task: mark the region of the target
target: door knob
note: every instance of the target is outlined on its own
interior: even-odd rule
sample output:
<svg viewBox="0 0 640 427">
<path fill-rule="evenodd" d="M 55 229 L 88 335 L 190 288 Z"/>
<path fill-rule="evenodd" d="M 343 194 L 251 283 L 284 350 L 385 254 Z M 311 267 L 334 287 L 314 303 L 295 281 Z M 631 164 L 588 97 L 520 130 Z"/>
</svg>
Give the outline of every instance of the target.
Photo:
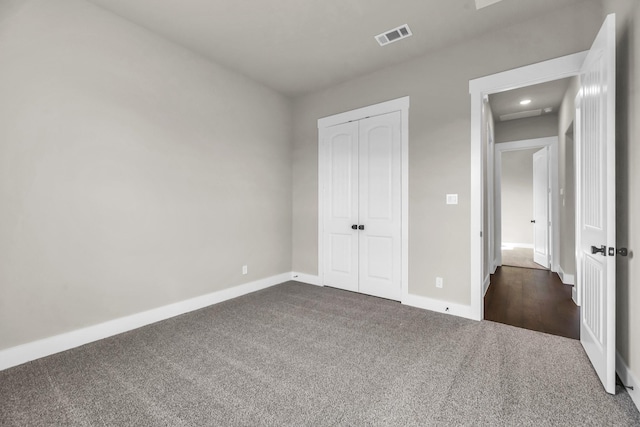
<svg viewBox="0 0 640 427">
<path fill-rule="evenodd" d="M 358 228 L 360 230 L 364 230 L 365 229 L 364 225 L 359 225 Z"/>
<path fill-rule="evenodd" d="M 355 224 L 353 224 L 351 227 L 351 229 L 355 230 L 359 227 Z"/>
<path fill-rule="evenodd" d="M 591 246 L 591 254 L 595 254 L 600 253 L 603 255 L 601 256 L 606 256 L 606 245 L 605 247 L 604 245 L 599 248 L 598 248 L 595 246 Z"/>
<path fill-rule="evenodd" d="M 534 220 L 529 221 L 532 223 L 533 223 L 537 222 Z"/>
</svg>

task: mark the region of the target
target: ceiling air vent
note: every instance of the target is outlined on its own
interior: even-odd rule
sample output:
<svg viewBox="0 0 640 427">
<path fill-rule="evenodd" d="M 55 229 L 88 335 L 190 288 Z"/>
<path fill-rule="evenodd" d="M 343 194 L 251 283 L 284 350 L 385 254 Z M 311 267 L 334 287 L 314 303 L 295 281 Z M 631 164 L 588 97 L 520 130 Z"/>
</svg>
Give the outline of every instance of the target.
<svg viewBox="0 0 640 427">
<path fill-rule="evenodd" d="M 375 36 L 376 41 L 382 46 L 386 45 L 393 42 L 400 40 L 407 37 L 411 36 L 412 34 L 407 24 L 405 24 L 384 33 Z"/>
</svg>

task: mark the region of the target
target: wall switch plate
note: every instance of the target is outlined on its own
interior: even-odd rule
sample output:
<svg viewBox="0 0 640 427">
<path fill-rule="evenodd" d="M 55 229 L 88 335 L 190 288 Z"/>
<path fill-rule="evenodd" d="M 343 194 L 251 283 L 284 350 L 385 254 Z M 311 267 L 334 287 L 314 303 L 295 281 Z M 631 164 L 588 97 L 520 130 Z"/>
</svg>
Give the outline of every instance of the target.
<svg viewBox="0 0 640 427">
<path fill-rule="evenodd" d="M 458 194 L 447 194 L 446 197 L 446 203 L 449 205 L 454 205 L 458 204 Z"/>
<path fill-rule="evenodd" d="M 439 288 L 443 288 L 443 278 L 441 277 L 436 277 L 436 287 Z"/>
<path fill-rule="evenodd" d="M 248 267 L 247 265 L 243 265 L 242 268 L 242 274 L 244 275 L 248 274 Z"/>
</svg>

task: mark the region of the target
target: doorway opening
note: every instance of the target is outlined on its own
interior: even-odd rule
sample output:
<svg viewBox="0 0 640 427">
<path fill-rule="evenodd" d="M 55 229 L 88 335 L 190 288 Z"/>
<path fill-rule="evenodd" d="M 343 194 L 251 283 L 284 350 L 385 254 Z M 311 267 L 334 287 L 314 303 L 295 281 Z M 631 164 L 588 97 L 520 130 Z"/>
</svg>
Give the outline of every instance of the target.
<svg viewBox="0 0 640 427">
<path fill-rule="evenodd" d="M 557 253 L 560 246 L 561 229 L 557 226 L 559 216 L 557 199 L 558 189 L 558 137 L 548 137 L 496 144 L 494 154 L 495 160 L 493 200 L 489 202 L 495 207 L 489 214 L 489 221 L 494 223 L 495 234 L 487 237 L 493 240 L 494 251 L 491 272 L 501 265 L 548 270 L 559 263 Z"/>
<path fill-rule="evenodd" d="M 482 264 L 485 272 L 483 303 L 484 319 L 579 340 L 580 326 L 579 308 L 572 298 L 575 273 L 575 262 L 568 262 L 575 255 L 573 195 L 574 170 L 571 166 L 574 156 L 572 144 L 567 147 L 567 127 L 574 121 L 575 111 L 574 99 L 580 85 L 577 75 L 487 94 L 483 107 L 486 188 L 483 224 L 486 231 Z"/>
<path fill-rule="evenodd" d="M 489 136 L 489 141 L 494 140 L 493 149 L 488 149 L 487 158 L 492 159 L 493 171 L 488 165 L 487 176 L 493 178 L 487 197 L 487 220 L 493 233 L 487 235 L 490 249 L 488 254 L 490 278 L 484 301 L 485 319 L 575 339 L 579 338 L 579 309 L 572 299 L 573 281 L 575 262 L 568 266 L 561 253 L 575 253 L 573 237 L 574 220 L 564 220 L 566 210 L 573 205 L 572 200 L 563 200 L 564 194 L 573 194 L 572 186 L 573 177 L 567 178 L 567 159 L 573 160 L 573 146 L 567 151 L 565 131 L 566 124 L 573 121 L 576 78 L 567 78 L 489 95 L 486 107 L 494 134 Z M 526 106 L 520 104 L 523 99 L 529 100 Z"/>
<path fill-rule="evenodd" d="M 490 283 L 490 276 L 501 264 L 501 253 L 496 248 L 496 242 L 493 236 L 497 228 L 492 220 L 495 207 L 489 200 L 493 200 L 495 175 L 486 171 L 494 169 L 494 149 L 500 136 L 498 131 L 492 138 L 487 129 L 493 121 L 491 110 L 488 106 L 489 96 L 517 89 L 536 85 L 579 75 L 587 53 L 581 52 L 470 81 L 471 104 L 471 176 L 482 178 L 472 180 L 471 197 L 471 306 L 474 319 L 481 320 L 485 318 L 485 309 L 484 298 Z M 551 269 L 557 266 L 554 256 L 558 256 L 558 251 L 551 248 Z M 565 282 L 572 277 L 563 277 L 562 271 L 557 271 Z M 526 136 L 509 140 L 526 140 Z"/>
</svg>

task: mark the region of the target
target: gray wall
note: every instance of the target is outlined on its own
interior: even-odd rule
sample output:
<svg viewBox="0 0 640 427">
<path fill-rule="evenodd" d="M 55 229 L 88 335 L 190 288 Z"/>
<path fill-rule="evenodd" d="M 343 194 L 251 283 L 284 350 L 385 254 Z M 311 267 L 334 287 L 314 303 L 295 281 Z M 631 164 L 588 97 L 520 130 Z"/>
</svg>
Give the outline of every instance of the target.
<svg viewBox="0 0 640 427">
<path fill-rule="evenodd" d="M 470 171 L 470 104 L 468 86 L 470 79 L 588 49 L 602 22 L 601 4 L 597 1 L 584 1 L 578 7 L 561 10 L 526 22 L 508 25 L 483 36 L 338 85 L 329 89 L 297 98 L 294 103 L 293 202 L 293 269 L 303 273 L 318 274 L 317 137 L 317 118 L 407 95 L 411 97 L 409 131 L 409 293 L 464 304 L 470 304 L 470 240 Z M 459 205 L 445 205 L 445 193 L 459 193 Z M 434 287 L 435 276 L 443 276 L 445 285 L 441 290 Z"/>
<path fill-rule="evenodd" d="M 604 0 L 605 12 L 616 12 L 618 34 L 617 51 L 616 135 L 617 233 L 617 247 L 627 247 L 635 255 L 627 257 L 617 257 L 616 334 L 618 352 L 626 364 L 630 368 L 636 379 L 640 377 L 640 258 L 637 253 L 640 249 L 640 171 L 638 167 L 640 163 L 640 101 L 640 3 L 636 0 Z"/>
<path fill-rule="evenodd" d="M 502 243 L 512 243 L 533 244 L 533 226 L 530 221 L 533 217 L 533 154 L 541 149 L 539 148 L 524 150 L 502 152 L 501 187 Z"/>
<path fill-rule="evenodd" d="M 637 0 L 586 0 L 575 7 L 523 23 L 512 23 L 483 36 L 295 100 L 294 124 L 287 100 L 270 90 L 202 59 L 114 16 L 75 0 L 33 1 L 16 16 L 17 0 L 0 2 L 0 268 L 0 349 L 289 270 L 317 274 L 317 118 L 405 95 L 411 95 L 410 140 L 410 292 L 465 304 L 469 304 L 469 111 L 468 80 L 589 48 L 606 12 L 618 12 L 617 170 L 618 186 L 618 245 L 631 248 L 640 241 L 640 162 L 640 94 L 640 8 Z M 617 350 L 636 376 L 640 378 L 640 259 L 636 257 L 618 258 Z M 444 205 L 446 192 L 460 193 L 459 206 Z M 436 274 L 446 278 L 442 291 L 432 285 Z M 249 264 L 249 276 L 240 276 L 240 264 Z"/>
<path fill-rule="evenodd" d="M 573 77 L 570 82 L 564 97 L 559 113 L 558 127 L 559 155 L 558 163 L 559 167 L 558 176 L 560 189 L 563 189 L 564 194 L 560 196 L 559 210 L 560 222 L 560 233 L 559 264 L 565 274 L 576 275 L 575 252 L 575 197 L 573 124 L 575 117 L 575 98 L 579 90 L 579 77 Z"/>
<path fill-rule="evenodd" d="M 502 122 L 496 119 L 495 128 L 495 137 L 496 143 L 500 143 L 538 138 L 558 136 L 558 114 L 547 114 L 542 116 L 513 120 Z"/>
<path fill-rule="evenodd" d="M 288 100 L 271 90 L 224 69 L 86 2 L 73 0 L 30 1 L 19 12 L 0 18 L 0 239 L 0 349 L 13 346 L 291 270 L 291 106 Z M 241 265 L 249 264 L 249 275 L 241 276 Z"/>
</svg>

